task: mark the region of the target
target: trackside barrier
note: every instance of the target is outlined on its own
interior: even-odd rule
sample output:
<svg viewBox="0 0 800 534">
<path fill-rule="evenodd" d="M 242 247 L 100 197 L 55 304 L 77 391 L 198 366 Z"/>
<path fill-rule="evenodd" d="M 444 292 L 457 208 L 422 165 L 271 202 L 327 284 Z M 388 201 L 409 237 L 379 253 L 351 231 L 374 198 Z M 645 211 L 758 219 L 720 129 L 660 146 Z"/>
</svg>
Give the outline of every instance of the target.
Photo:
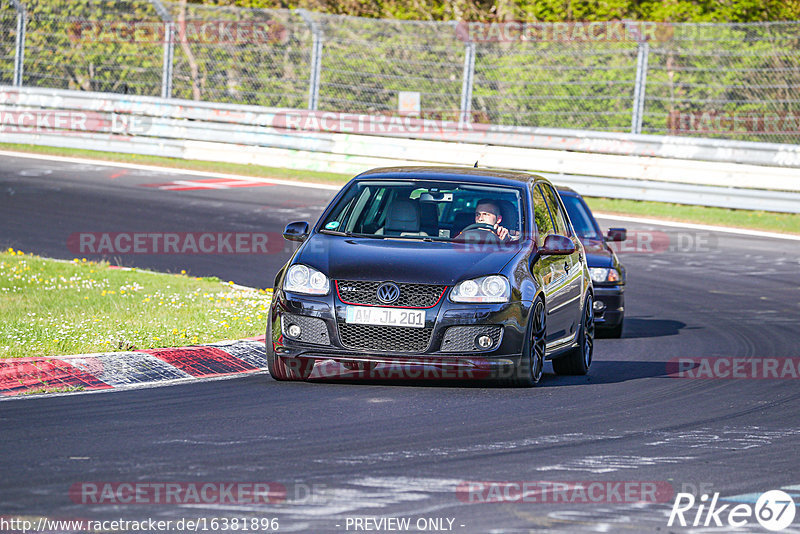
<svg viewBox="0 0 800 534">
<path fill-rule="evenodd" d="M 406 165 L 478 165 L 537 172 L 588 195 L 748 209 L 800 213 L 800 146 L 780 144 L 489 125 L 464 123 L 459 116 L 443 121 L 404 117 L 271 108 L 91 92 L 0 86 L 0 142 L 77 148 L 346 173 L 355 173 L 377 166 Z"/>
</svg>

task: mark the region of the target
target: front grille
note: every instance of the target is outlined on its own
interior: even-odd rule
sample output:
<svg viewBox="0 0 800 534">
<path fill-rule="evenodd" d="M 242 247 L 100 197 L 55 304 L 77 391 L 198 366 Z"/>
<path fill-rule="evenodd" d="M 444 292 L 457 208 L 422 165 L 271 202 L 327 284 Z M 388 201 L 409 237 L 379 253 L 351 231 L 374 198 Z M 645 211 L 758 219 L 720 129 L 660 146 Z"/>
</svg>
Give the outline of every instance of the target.
<svg viewBox="0 0 800 534">
<path fill-rule="evenodd" d="M 339 334 L 343 345 L 349 348 L 398 352 L 423 353 L 428 348 L 433 328 L 418 328 L 383 326 L 338 323 Z"/>
<path fill-rule="evenodd" d="M 441 346 L 441 352 L 477 352 L 494 349 L 498 346 L 502 332 L 501 326 L 492 325 L 458 326 L 449 327 L 446 331 Z M 482 349 L 476 346 L 475 339 L 480 335 L 487 335 L 492 338 L 493 344 L 489 349 Z"/>
<path fill-rule="evenodd" d="M 400 297 L 388 307 L 428 308 L 432 307 L 438 302 L 447 286 L 426 284 L 399 283 Z M 377 289 L 384 282 L 336 280 L 337 291 L 342 302 L 352 304 L 365 305 L 388 306 L 377 299 Z"/>
</svg>

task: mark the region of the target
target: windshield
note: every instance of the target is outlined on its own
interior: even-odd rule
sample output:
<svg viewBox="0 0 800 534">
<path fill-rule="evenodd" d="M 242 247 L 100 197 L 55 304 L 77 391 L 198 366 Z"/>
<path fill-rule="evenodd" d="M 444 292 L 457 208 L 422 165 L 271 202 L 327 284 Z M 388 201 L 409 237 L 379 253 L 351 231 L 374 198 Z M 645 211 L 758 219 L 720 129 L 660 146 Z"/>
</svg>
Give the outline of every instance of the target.
<svg viewBox="0 0 800 534">
<path fill-rule="evenodd" d="M 460 239 L 466 230 L 473 233 L 479 230 L 491 233 L 491 228 L 504 227 L 508 232 L 508 239 L 518 240 L 523 230 L 522 206 L 522 189 L 457 182 L 442 182 L 423 180 L 406 180 L 392 181 L 366 180 L 353 183 L 329 213 L 320 227 L 320 232 L 381 238 L 390 237 L 396 238 L 450 241 Z M 478 222 L 483 226 L 469 228 Z"/>
<path fill-rule="evenodd" d="M 564 204 L 575 231 L 580 238 L 585 239 L 600 239 L 601 237 L 591 214 L 579 197 L 568 195 L 560 195 Z"/>
</svg>

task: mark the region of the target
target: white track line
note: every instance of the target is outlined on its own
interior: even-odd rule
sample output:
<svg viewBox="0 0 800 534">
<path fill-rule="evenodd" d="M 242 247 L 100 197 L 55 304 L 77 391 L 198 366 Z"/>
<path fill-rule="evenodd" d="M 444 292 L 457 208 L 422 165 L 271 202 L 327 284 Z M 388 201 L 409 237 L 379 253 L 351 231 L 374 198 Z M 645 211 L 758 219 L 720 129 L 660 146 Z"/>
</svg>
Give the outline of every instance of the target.
<svg viewBox="0 0 800 534">
<path fill-rule="evenodd" d="M 56 156 L 18 152 L 0 151 L 0 156 L 25 158 L 50 161 L 122 168 L 163 172 L 186 175 L 260 182 L 288 186 L 337 191 L 341 189 L 341 185 L 322 184 L 316 183 L 262 178 L 249 176 L 184 169 L 151 165 L 145 165 L 84 158 L 79 158 Z"/>
<path fill-rule="evenodd" d="M 730 233 L 758 237 L 789 240 L 796 241 L 800 241 L 800 235 L 786 234 L 730 227 L 709 225 L 645 218 L 624 216 L 594 212 L 595 217 L 599 218 L 646 224 L 650 224 L 709 231 Z"/>
<path fill-rule="evenodd" d="M 253 177 L 247 176 L 164 167 L 117 162 L 84 158 L 76 158 L 19 152 L 0 151 L 0 156 L 24 158 L 82 164 L 164 172 L 179 174 L 261 182 L 292 187 L 300 187 L 338 191 L 342 186 L 325 184 Z M 706 225 L 646 218 L 623 216 L 595 212 L 595 217 L 621 221 L 720 232 L 759 237 L 796 241 L 800 241 L 800 235 L 786 234 L 721 226 Z"/>
</svg>

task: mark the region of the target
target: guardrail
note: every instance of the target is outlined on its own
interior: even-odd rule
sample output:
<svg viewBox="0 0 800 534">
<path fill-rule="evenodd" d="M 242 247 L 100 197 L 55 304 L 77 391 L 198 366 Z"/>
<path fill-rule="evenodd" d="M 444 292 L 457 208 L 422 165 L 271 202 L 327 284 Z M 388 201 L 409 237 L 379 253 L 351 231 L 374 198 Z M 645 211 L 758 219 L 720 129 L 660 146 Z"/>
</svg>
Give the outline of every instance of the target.
<svg viewBox="0 0 800 534">
<path fill-rule="evenodd" d="M 800 146 L 777 144 L 488 125 L 438 120 L 363 114 L 319 112 L 88 92 L 0 86 L 0 141 L 262 165 L 300 169 L 355 173 L 375 166 L 409 164 L 432 165 L 479 165 L 537 172 L 588 195 L 800 213 Z"/>
</svg>

